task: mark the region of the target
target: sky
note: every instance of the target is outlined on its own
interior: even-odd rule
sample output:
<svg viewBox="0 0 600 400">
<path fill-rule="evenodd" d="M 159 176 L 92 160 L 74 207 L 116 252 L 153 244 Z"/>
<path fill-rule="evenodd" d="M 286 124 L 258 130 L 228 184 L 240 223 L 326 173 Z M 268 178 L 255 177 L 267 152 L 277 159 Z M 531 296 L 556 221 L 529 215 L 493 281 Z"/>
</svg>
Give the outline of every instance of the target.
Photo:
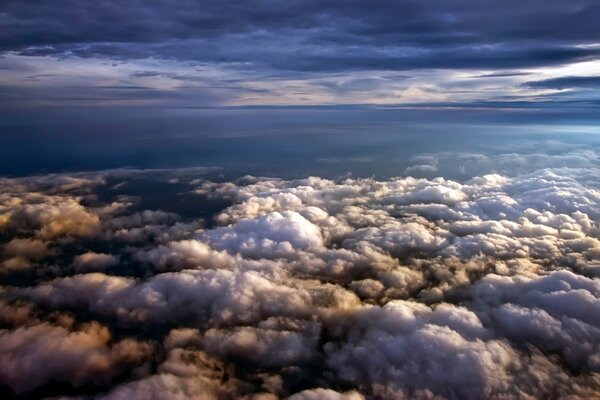
<svg viewBox="0 0 600 400">
<path fill-rule="evenodd" d="M 600 399 L 600 2 L 575 0 L 229 1 L 101 1 L 81 0 L 25 1 L 0 0 L 0 398 L 82 400 L 479 400 Z"/>
<path fill-rule="evenodd" d="M 474 0 L 376 2 L 348 1 L 267 1 L 233 2 L 211 1 L 139 1 L 123 2 L 59 1 L 26 2 L 6 0 L 0 7 L 0 20 L 3 27 L 0 38 L 1 102 L 3 109 L 40 107 L 123 106 L 204 107 L 266 105 L 406 104 L 433 105 L 437 103 L 474 104 L 488 107 L 561 105 L 577 108 L 598 102 L 600 39 L 597 23 L 600 7 L 596 1 L 521 1 L 483 2 Z"/>
<path fill-rule="evenodd" d="M 283 173 L 286 167 L 276 171 L 253 165 L 253 155 L 273 166 L 281 165 L 268 150 L 274 136 L 289 135 L 277 148 L 284 152 L 303 147 L 314 138 L 329 134 L 347 135 L 349 139 L 336 142 L 347 150 L 326 152 L 318 147 L 304 155 L 284 154 L 298 164 L 344 158 L 380 158 L 380 154 L 363 145 L 366 135 L 384 136 L 391 147 L 400 149 L 393 159 L 409 159 L 416 150 L 405 141 L 435 130 L 440 143 L 464 142 L 467 147 L 478 141 L 468 134 L 494 134 L 500 142 L 505 135 L 539 133 L 590 144 L 599 122 L 600 33 L 597 27 L 600 7 L 596 1 L 429 1 L 368 2 L 288 1 L 231 2 L 213 1 L 140 1 L 120 2 L 69 1 L 27 2 L 6 0 L 0 6 L 0 110 L 1 146 L 0 172 L 11 175 L 124 167 L 157 168 L 191 166 L 227 167 L 241 160 L 247 173 Z M 395 165 L 387 171 L 352 162 L 344 172 L 391 175 L 408 165 Z M 243 137 L 245 151 L 228 151 L 241 145 L 224 139 Z"/>
</svg>

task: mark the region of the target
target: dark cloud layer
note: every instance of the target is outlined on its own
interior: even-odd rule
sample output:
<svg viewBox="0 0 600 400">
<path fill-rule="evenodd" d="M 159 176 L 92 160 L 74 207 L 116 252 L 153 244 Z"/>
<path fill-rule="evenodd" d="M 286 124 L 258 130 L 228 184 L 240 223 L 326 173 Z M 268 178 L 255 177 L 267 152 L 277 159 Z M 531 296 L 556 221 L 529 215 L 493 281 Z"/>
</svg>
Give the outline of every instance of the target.
<svg viewBox="0 0 600 400">
<path fill-rule="evenodd" d="M 422 104 L 434 108 L 447 101 L 459 107 L 483 103 L 501 110 L 505 104 L 531 106 L 578 101 L 597 101 L 596 92 L 561 94 L 554 93 L 566 84 L 596 90 L 596 84 L 583 78 L 595 76 L 600 55 L 600 36 L 596 27 L 600 9 L 596 1 L 504 1 L 484 2 L 473 0 L 420 2 L 415 0 L 367 3 L 360 1 L 247 2 L 197 1 L 109 1 L 20 2 L 10 0 L 0 3 L 0 71 L 0 109 L 41 107 L 122 106 L 203 107 L 241 105 Z M 560 81 L 573 74 L 574 81 Z M 578 64 L 573 73 L 566 68 Z M 584 104 L 574 107 L 586 112 Z"/>
<path fill-rule="evenodd" d="M 417 155 L 409 172 L 434 171 L 450 157 L 485 169 L 488 163 L 529 165 L 535 172 L 479 175 L 463 182 L 440 178 L 401 177 L 384 180 L 369 178 L 334 180 L 314 177 L 292 180 L 246 176 L 233 181 L 205 179 L 202 170 L 122 170 L 13 179 L 3 178 L 0 199 L 0 393 L 7 396 L 120 399 L 390 399 L 478 399 L 595 398 L 600 389 L 600 184 L 595 151 L 578 151 L 562 154 L 505 154 L 494 160 L 476 153 Z M 172 198 L 168 210 L 150 202 L 141 182 Z M 181 196 L 193 196 L 196 214 L 171 207 Z M 200 212 L 210 204 L 212 212 Z"/>
<path fill-rule="evenodd" d="M 580 77 L 574 76 L 572 77 L 565 77 L 536 81 L 527 82 L 525 85 L 533 88 L 554 89 L 596 89 L 600 88 L 600 77 L 594 76 L 582 76 Z"/>
<path fill-rule="evenodd" d="M 424 3 L 415 1 L 365 3 L 360 1 L 340 2 L 293 2 L 273 1 L 266 3 L 195 2 L 191 1 L 178 2 L 175 6 L 169 1 L 135 2 L 81 2 L 77 1 L 28 3 L 7 1 L 2 4 L 3 19 L 2 48 L 27 54 L 75 54 L 83 56 L 99 55 L 120 58 L 157 56 L 161 57 L 212 62 L 254 63 L 281 70 L 345 70 L 357 68 L 390 69 L 431 68 L 510 68 L 554 64 L 597 57 L 598 49 L 576 46 L 600 41 L 596 23 L 600 15 L 600 8 L 595 1 L 497 2 L 493 4 L 465 0 L 451 3 L 440 1 Z"/>
</svg>

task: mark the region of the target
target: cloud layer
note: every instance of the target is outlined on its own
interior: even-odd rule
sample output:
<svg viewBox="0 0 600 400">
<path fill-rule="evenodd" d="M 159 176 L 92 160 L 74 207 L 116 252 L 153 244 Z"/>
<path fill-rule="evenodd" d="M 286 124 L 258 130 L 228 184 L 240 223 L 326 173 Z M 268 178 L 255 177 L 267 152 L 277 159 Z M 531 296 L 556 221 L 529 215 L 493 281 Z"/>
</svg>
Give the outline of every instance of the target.
<svg viewBox="0 0 600 400">
<path fill-rule="evenodd" d="M 565 88 L 570 96 L 562 105 L 586 111 L 584 100 L 598 100 L 597 94 L 586 89 L 597 88 L 600 35 L 596 26 L 600 9 L 594 0 L 527 2 L 512 0 L 490 5 L 473 0 L 420 2 L 412 0 L 366 4 L 361 1 L 304 1 L 300 3 L 248 1 L 243 4 L 224 4 L 218 1 L 180 1 L 176 6 L 164 0 L 122 2 L 64 1 L 59 4 L 43 3 L 27 4 L 9 0 L 0 4 L 0 17 L 4 28 L 0 34 L 0 65 L 4 78 L 0 80 L 3 108 L 97 105 L 165 105 L 181 107 L 270 104 L 386 104 L 424 102 L 433 107 L 435 102 L 486 103 L 485 107 L 550 105 L 562 98 L 555 95 Z"/>
<path fill-rule="evenodd" d="M 458 67 L 523 67 L 588 58 L 598 54 L 598 49 L 575 46 L 582 43 L 597 43 L 600 39 L 594 25 L 599 12 L 597 4 L 592 1 L 525 3 L 512 1 L 490 7 L 473 0 L 463 0 L 452 4 L 439 0 L 427 5 L 412 1 L 367 5 L 359 1 L 349 1 L 343 8 L 333 1 L 311 1 L 291 5 L 286 2 L 274 1 L 267 6 L 261 3 L 233 4 L 211 1 L 200 4 L 186 0 L 175 7 L 165 1 L 133 2 L 126 5 L 113 2 L 101 3 L 70 1 L 60 4 L 38 4 L 26 6 L 16 1 L 5 1 L 2 6 L 3 18 L 6 28 L 3 32 L 3 49 L 33 54 L 69 53 L 88 57 L 98 54 L 128 58 L 153 56 L 191 60 L 265 64 L 272 68 L 287 70 L 344 70 L 360 68 L 395 69 Z M 106 25 L 107 18 L 116 19 L 114 23 Z"/>
<path fill-rule="evenodd" d="M 0 305 L 0 379 L 3 392 L 27 396 L 60 395 L 65 398 L 148 399 L 218 398 L 371 399 L 592 398 L 600 389 L 600 185 L 597 167 L 545 168 L 524 175 L 480 175 L 463 182 L 439 178 L 350 179 L 332 180 L 315 177 L 293 180 L 247 176 L 234 181 L 214 182 L 180 171 L 149 172 L 156 187 L 175 185 L 196 199 L 199 208 L 219 204 L 210 218 L 186 217 L 172 209 L 151 209 L 125 188 L 148 176 L 142 171 L 59 175 L 3 180 L 0 209 L 2 247 Z M 440 165 L 443 157 L 415 159 L 416 165 Z"/>
</svg>

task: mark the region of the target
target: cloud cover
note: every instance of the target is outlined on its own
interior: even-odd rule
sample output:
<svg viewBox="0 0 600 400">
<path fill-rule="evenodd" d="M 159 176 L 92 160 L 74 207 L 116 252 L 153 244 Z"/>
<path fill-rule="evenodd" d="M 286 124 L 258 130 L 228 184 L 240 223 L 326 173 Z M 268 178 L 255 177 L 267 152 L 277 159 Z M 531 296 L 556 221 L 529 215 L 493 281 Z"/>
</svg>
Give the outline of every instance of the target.
<svg viewBox="0 0 600 400">
<path fill-rule="evenodd" d="M 8 0 L 0 4 L 0 16 L 4 28 L 0 36 L 0 66 L 6 78 L 0 80 L 0 93 L 8 99 L 0 104 L 4 108 L 87 105 L 146 105 L 195 106 L 272 104 L 384 104 L 424 102 L 432 106 L 437 102 L 467 103 L 461 107 L 495 101 L 525 108 L 537 103 L 552 106 L 556 89 L 566 85 L 571 89 L 596 88 L 600 38 L 596 26 L 600 9 L 594 0 L 527 2 L 513 0 L 486 4 L 473 0 L 420 2 L 411 0 L 367 4 L 360 1 L 310 1 L 296 2 L 276 1 L 227 4 L 217 1 L 179 1 L 176 6 L 165 0 L 121 2 L 65 1 L 58 3 L 38 2 L 31 4 Z M 576 110 L 585 111 L 585 106 L 577 101 L 597 99 L 596 95 L 575 90 Z"/>
<path fill-rule="evenodd" d="M 595 24 L 599 10 L 594 1 L 526 3 L 512 1 L 488 6 L 472 0 L 451 3 L 435 1 L 426 5 L 416 1 L 380 2 L 369 6 L 359 1 L 349 1 L 342 7 L 335 1 L 311 1 L 291 4 L 281 1 L 273 1 L 267 6 L 259 2 L 240 4 L 226 4 L 216 1 L 203 2 L 183 1 L 175 7 L 167 1 L 133 2 L 124 5 L 118 2 L 64 2 L 59 5 L 42 3 L 27 6 L 17 1 L 3 1 L 3 49 L 36 54 L 66 53 L 87 56 L 98 54 L 127 58 L 154 56 L 213 62 L 264 64 L 270 68 L 286 70 L 344 70 L 360 68 L 391 69 L 466 67 L 524 67 L 577 60 L 597 56 L 597 49 L 576 46 L 585 43 L 597 43 L 599 39 Z M 107 18 L 117 19 L 114 23 L 106 25 Z M 304 55 L 286 59 L 285 54 Z"/>
<path fill-rule="evenodd" d="M 600 188 L 597 167 L 550 168 L 514 175 L 487 174 L 462 182 L 439 178 L 400 177 L 387 180 L 368 178 L 330 180 L 316 177 L 294 180 L 245 176 L 235 181 L 210 181 L 179 171 L 150 173 L 156 185 L 171 185 L 175 177 L 185 192 L 196 197 L 198 204 L 222 204 L 210 220 L 186 217 L 172 210 L 144 209 L 143 198 L 119 193 L 145 173 L 120 171 L 3 180 L 1 211 L 2 262 L 0 316 L 0 379 L 3 392 L 29 396 L 53 392 L 66 398 L 190 398 L 473 399 L 490 398 L 595 397 L 600 389 Z M 89 220 L 85 230 L 70 220 Z M 24 260 L 20 268 L 14 268 L 16 257 Z M 416 163 L 434 162 L 424 157 Z"/>
</svg>

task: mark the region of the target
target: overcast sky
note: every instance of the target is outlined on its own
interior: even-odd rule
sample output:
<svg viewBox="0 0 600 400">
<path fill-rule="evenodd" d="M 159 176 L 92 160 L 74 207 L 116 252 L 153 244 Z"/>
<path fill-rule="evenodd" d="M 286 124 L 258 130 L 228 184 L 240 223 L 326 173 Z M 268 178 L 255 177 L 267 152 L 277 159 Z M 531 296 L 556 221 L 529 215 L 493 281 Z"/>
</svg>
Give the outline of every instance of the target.
<svg viewBox="0 0 600 400">
<path fill-rule="evenodd" d="M 5 0 L 0 3 L 0 106 L 3 111 L 42 106 L 151 106 L 188 107 L 258 105 L 423 104 L 430 105 L 475 104 L 498 108 L 509 102 L 524 107 L 557 103 L 579 108 L 600 101 L 600 2 L 591 0 L 419 1 L 258 1 L 236 2 L 210 1 L 49 1 L 29 2 Z"/>
</svg>

